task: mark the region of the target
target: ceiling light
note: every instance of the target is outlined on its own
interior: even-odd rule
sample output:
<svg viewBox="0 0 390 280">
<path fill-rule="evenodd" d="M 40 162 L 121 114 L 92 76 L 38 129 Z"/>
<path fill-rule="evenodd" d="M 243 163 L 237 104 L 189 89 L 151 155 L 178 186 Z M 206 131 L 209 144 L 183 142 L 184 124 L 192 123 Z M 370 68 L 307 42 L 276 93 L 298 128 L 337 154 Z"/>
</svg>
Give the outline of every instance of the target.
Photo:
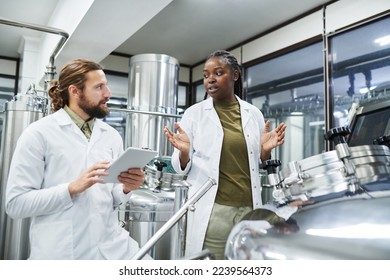
<svg viewBox="0 0 390 280">
<path fill-rule="evenodd" d="M 291 112 L 291 115 L 298 116 L 304 115 L 303 114 L 303 112 L 293 111 L 295 112 Z"/>
<path fill-rule="evenodd" d="M 388 36 L 384 36 L 379 38 L 374 41 L 374 43 L 379 44 L 377 45 L 382 46 L 390 44 L 390 35 L 386 35 Z"/>
<path fill-rule="evenodd" d="M 362 94 L 364 94 L 368 92 L 368 88 L 366 87 L 362 88 L 358 91 Z M 372 86 L 371 88 L 370 86 L 370 91 L 374 90 L 377 86 Z"/>
</svg>

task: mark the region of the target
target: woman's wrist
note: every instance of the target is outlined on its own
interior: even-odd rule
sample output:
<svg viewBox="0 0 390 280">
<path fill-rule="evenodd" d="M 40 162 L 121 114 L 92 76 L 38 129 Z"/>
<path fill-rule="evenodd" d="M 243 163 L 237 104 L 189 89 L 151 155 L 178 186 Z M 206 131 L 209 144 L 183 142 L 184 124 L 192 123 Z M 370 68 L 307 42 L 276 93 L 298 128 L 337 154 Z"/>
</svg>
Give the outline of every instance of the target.
<svg viewBox="0 0 390 280">
<path fill-rule="evenodd" d="M 184 170 L 190 160 L 189 154 L 187 153 L 180 152 L 179 157 L 180 163 L 182 170 Z"/>
</svg>

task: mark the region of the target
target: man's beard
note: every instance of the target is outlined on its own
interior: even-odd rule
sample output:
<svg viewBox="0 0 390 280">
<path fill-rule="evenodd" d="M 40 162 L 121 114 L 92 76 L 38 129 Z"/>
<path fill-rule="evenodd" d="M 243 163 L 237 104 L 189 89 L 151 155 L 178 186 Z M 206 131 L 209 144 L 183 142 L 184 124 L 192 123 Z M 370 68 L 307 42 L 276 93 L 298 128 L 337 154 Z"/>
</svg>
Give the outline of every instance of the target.
<svg viewBox="0 0 390 280">
<path fill-rule="evenodd" d="M 101 103 L 100 103 L 97 105 L 93 105 L 88 102 L 85 98 L 84 94 L 80 96 L 79 107 L 92 118 L 103 118 L 108 115 L 109 111 L 109 110 L 107 107 L 103 108 L 100 107 Z"/>
</svg>

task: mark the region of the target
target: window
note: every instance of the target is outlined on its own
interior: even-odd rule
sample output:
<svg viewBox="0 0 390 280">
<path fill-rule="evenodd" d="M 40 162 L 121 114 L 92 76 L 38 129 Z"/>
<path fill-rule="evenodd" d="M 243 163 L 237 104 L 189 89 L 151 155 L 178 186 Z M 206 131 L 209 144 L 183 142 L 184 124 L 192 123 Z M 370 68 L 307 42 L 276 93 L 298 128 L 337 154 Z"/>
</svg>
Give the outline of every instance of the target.
<svg viewBox="0 0 390 280">
<path fill-rule="evenodd" d="M 261 110 L 266 120 L 270 119 L 274 128 L 278 124 L 282 122 L 286 123 L 288 127 L 286 133 L 285 144 L 275 149 L 274 158 L 281 160 L 282 166 L 291 161 L 302 159 L 323 152 L 324 146 L 324 104 L 323 49 L 322 42 L 318 42 L 257 64 L 248 67 L 246 73 L 247 95 L 247 100 L 253 104 Z"/>
<path fill-rule="evenodd" d="M 188 107 L 187 103 L 188 89 L 188 84 L 180 83 L 179 82 L 178 89 L 177 108 L 179 114 L 183 112 Z"/>
<path fill-rule="evenodd" d="M 202 80 L 197 83 L 196 82 L 195 89 L 195 102 L 193 103 L 197 103 L 203 100 L 204 100 L 205 95 L 206 93 L 205 88 L 203 82 L 203 80 Z"/>
<path fill-rule="evenodd" d="M 348 117 L 348 113 L 354 102 L 357 105 L 379 102 L 390 98 L 390 17 L 386 17 L 357 27 L 344 32 L 339 33 L 329 37 L 331 80 L 330 98 L 333 109 L 333 115 L 330 120 L 333 127 L 349 125 L 351 120 Z"/>
<path fill-rule="evenodd" d="M 0 57 L 0 62 L 0 141 L 3 129 L 3 122 L 5 106 L 6 102 L 10 101 L 17 92 L 17 88 L 18 66 L 19 62 L 17 59 Z M 1 140 L 0 142 L 0 149 L 1 147 Z"/>
</svg>

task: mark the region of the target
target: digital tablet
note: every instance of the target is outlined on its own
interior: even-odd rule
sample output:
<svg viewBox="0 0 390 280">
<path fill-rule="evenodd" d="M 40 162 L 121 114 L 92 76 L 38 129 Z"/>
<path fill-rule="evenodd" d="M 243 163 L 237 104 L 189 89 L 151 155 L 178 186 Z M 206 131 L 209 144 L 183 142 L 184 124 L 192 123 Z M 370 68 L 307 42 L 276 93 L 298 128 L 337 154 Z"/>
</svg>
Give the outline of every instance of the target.
<svg viewBox="0 0 390 280">
<path fill-rule="evenodd" d="M 159 154 L 157 151 L 146 149 L 141 148 L 129 147 L 112 163 L 110 167 L 107 171 L 110 175 L 102 177 L 106 183 L 119 183 L 117 178 L 121 172 L 126 171 L 130 168 L 142 168 L 155 157 Z"/>
</svg>

